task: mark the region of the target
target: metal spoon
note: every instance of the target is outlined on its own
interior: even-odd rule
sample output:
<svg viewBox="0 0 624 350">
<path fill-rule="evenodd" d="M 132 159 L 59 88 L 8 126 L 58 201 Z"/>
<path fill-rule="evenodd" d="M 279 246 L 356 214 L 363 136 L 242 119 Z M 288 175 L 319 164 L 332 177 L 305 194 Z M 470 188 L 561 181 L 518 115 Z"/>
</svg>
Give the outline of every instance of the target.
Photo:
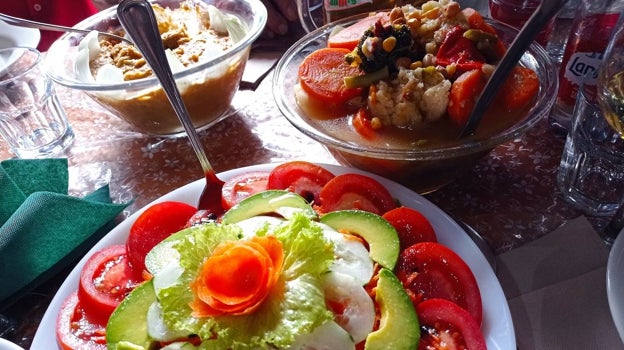
<svg viewBox="0 0 624 350">
<path fill-rule="evenodd" d="M 546 0 L 540 2 L 536 10 L 522 28 L 512 43 L 492 74 L 477 101 L 470 115 L 466 124 L 460 134 L 460 138 L 474 133 L 484 113 L 499 89 L 512 69 L 519 61 L 521 57 L 544 26 L 559 10 L 568 0 Z"/>
<path fill-rule="evenodd" d="M 146 0 L 124 0 L 118 5 L 117 14 L 122 25 L 150 66 L 161 84 L 174 110 L 185 130 L 190 141 L 191 145 L 197 156 L 204 172 L 207 181 L 198 204 L 198 209 L 207 210 L 218 216 L 224 212 L 221 202 L 221 193 L 223 182 L 216 175 L 209 162 L 199 137 L 177 87 L 170 67 L 168 63 L 155 16 L 151 4 Z"/>
<path fill-rule="evenodd" d="M 40 29 L 53 31 L 66 32 L 74 32 L 86 34 L 89 34 L 92 30 L 81 29 L 70 27 L 58 25 L 39 22 L 15 17 L 0 13 L 0 19 L 6 22 L 6 23 L 22 27 Z M 129 44 L 134 44 L 130 40 L 121 36 L 111 33 L 98 31 L 98 35 L 107 36 L 125 42 Z"/>
</svg>

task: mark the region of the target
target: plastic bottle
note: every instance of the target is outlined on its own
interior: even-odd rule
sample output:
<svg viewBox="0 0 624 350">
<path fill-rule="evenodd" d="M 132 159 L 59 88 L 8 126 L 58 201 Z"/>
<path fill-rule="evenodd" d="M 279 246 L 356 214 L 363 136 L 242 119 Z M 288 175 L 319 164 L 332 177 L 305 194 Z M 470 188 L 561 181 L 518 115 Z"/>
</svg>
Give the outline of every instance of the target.
<svg viewBox="0 0 624 350">
<path fill-rule="evenodd" d="M 620 12 L 624 9 L 624 0 L 606 0 L 602 1 L 590 0 L 581 0 L 567 42 L 559 72 L 559 89 L 556 103 L 549 117 L 551 125 L 557 130 L 566 133 L 570 126 L 572 112 L 575 102 L 580 81 L 584 81 L 586 85 L 595 85 L 595 79 L 603 54 L 613 30 L 618 20 Z"/>
</svg>

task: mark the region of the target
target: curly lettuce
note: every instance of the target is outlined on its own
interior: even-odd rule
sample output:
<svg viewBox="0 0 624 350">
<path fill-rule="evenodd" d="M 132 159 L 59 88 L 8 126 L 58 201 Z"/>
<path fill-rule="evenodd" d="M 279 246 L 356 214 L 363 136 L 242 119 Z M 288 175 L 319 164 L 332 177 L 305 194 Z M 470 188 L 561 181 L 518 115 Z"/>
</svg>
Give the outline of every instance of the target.
<svg viewBox="0 0 624 350">
<path fill-rule="evenodd" d="M 172 330 L 183 330 L 191 334 L 198 334 L 203 341 L 198 349 L 263 349 L 286 348 L 292 344 L 297 335 L 308 333 L 320 325 L 333 318 L 332 312 L 327 310 L 320 276 L 328 270 L 334 259 L 334 247 L 323 235 L 321 227 L 303 215 L 295 215 L 290 219 L 277 226 L 267 226 L 257 231 L 256 235 L 275 235 L 282 243 L 285 256 L 282 276 L 262 305 L 252 314 L 237 316 L 230 315 L 213 317 L 195 318 L 189 305 L 194 297 L 189 285 L 196 277 L 201 265 L 219 243 L 229 240 L 239 239 L 243 236 L 240 228 L 236 225 L 223 225 L 211 224 L 189 229 L 173 247 L 180 255 L 179 264 L 183 271 L 178 279 L 170 286 L 159 290 L 157 296 L 163 312 L 164 321 Z"/>
</svg>

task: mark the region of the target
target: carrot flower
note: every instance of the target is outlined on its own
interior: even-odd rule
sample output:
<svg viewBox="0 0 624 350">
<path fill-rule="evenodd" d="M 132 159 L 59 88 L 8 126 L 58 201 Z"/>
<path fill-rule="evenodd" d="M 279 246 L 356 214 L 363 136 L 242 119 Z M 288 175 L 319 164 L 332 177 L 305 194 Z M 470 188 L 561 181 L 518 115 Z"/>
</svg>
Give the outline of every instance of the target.
<svg viewBox="0 0 624 350">
<path fill-rule="evenodd" d="M 191 282 L 191 287 L 194 297 L 190 304 L 194 317 L 211 317 L 221 315 L 245 315 L 254 312 L 262 303 L 269 294 L 280 277 L 284 260 L 284 254 L 282 243 L 273 236 L 264 236 L 242 241 L 226 241 L 217 246 L 210 257 L 202 264 L 195 280 Z"/>
</svg>

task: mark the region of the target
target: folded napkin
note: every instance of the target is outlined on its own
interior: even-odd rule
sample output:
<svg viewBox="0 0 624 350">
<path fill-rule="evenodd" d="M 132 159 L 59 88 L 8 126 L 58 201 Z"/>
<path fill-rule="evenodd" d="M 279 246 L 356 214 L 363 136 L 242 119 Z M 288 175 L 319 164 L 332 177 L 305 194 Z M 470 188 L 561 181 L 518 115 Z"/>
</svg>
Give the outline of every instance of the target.
<svg viewBox="0 0 624 350">
<path fill-rule="evenodd" d="M 68 164 L 66 159 L 11 159 L 0 162 L 0 282 L 0 309 L 9 305 L 25 292 L 36 287 L 80 257 L 114 225 L 113 219 L 130 203 L 120 204 L 112 204 L 108 186 L 102 187 L 82 198 L 68 196 Z"/>
<path fill-rule="evenodd" d="M 606 267 L 609 251 L 589 222 L 583 216 L 570 221 L 543 237 L 511 251 L 502 254 L 497 257 L 497 275 L 507 297 L 514 325 L 519 350 L 534 349 L 548 350 L 553 349 L 624 349 L 624 345 L 619 337 L 611 316 L 608 304 L 606 289 Z"/>
</svg>

